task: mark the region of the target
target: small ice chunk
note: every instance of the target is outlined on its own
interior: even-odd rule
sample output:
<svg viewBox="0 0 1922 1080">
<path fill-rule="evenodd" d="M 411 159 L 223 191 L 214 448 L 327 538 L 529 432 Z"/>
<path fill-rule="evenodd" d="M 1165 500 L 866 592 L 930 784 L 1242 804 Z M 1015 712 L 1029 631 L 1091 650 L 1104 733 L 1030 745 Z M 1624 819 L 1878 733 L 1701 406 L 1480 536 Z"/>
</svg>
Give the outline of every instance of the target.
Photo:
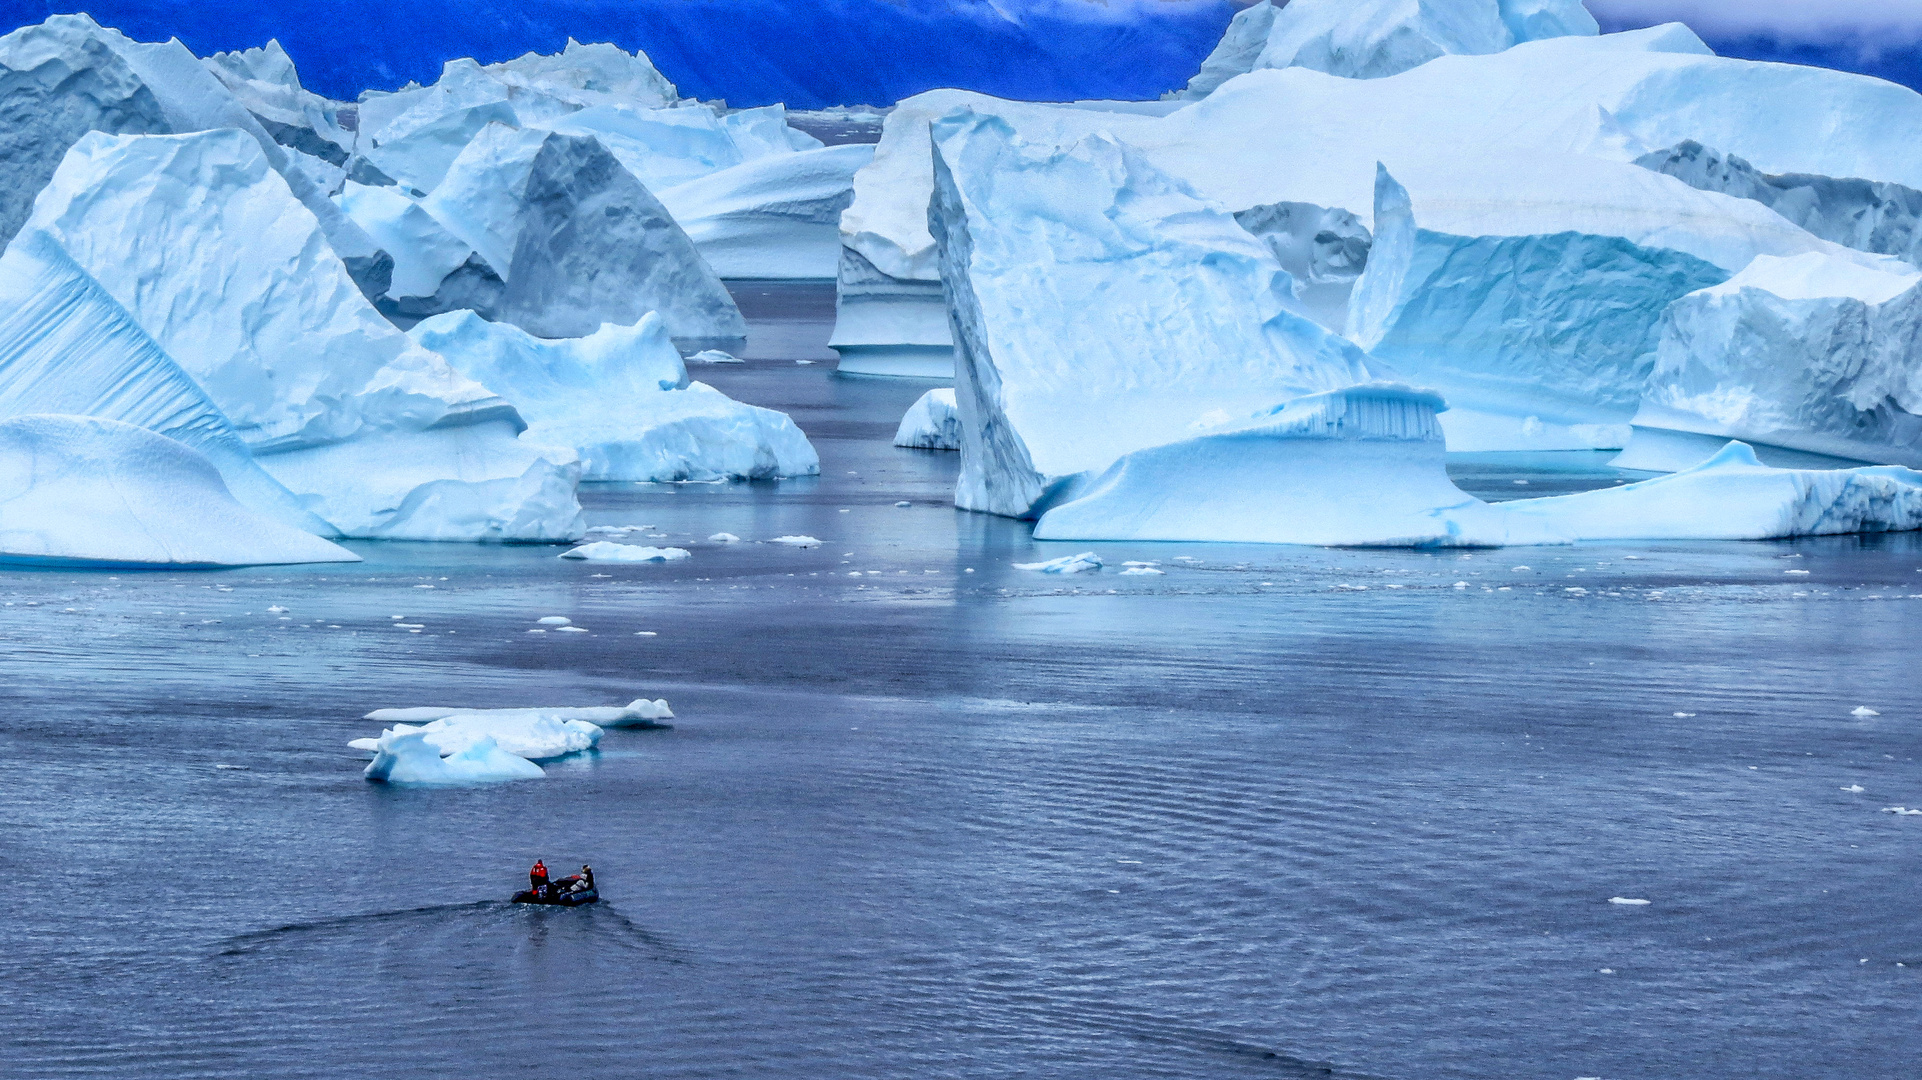
<svg viewBox="0 0 1922 1080">
<path fill-rule="evenodd" d="M 1810 574 L 1810 571 L 1799 569 L 1790 569 L 1783 572 L 1787 575 L 1800 575 L 1805 576 Z"/>
<path fill-rule="evenodd" d="M 599 541 L 582 545 L 561 554 L 559 558 L 566 559 L 611 562 L 663 562 L 689 558 L 691 553 L 685 549 L 629 545 L 606 541 Z"/>
<path fill-rule="evenodd" d="M 1878 710 L 1871 709 L 1865 706 L 1859 706 L 1851 711 L 1851 715 L 1858 718 L 1876 717 L 1881 715 Z"/>
<path fill-rule="evenodd" d="M 251 766 L 220 763 L 214 766 L 215 770 L 238 771 L 247 771 L 251 769 Z"/>
<path fill-rule="evenodd" d="M 537 620 L 538 624 L 548 626 L 566 626 L 571 625 L 571 619 L 563 616 L 547 616 Z"/>
<path fill-rule="evenodd" d="M 546 773 L 531 761 L 500 749 L 493 738 L 484 736 L 445 758 L 425 729 L 395 729 L 383 733 L 376 742 L 375 757 L 363 774 L 369 780 L 403 785 L 446 786 L 539 778 Z"/>
<path fill-rule="evenodd" d="M 897 508 L 910 508 L 913 503 L 903 500 L 905 501 L 898 501 L 893 505 Z"/>
<path fill-rule="evenodd" d="M 649 631 L 639 631 L 633 636 L 658 636 L 657 632 Z"/>
<path fill-rule="evenodd" d="M 1651 904 L 1651 901 L 1646 899 L 1630 898 L 1616 896 L 1608 899 L 1609 904 L 1628 906 L 1647 906 Z"/>
<path fill-rule="evenodd" d="M 266 609 L 269 613 L 278 614 L 288 612 L 290 609 L 284 606 L 274 605 Z"/>
<path fill-rule="evenodd" d="M 1067 556 L 1042 562 L 1013 564 L 1016 569 L 1032 571 L 1049 574 L 1071 574 L 1101 570 L 1104 564 L 1094 552 L 1085 552 L 1077 555 Z"/>
<path fill-rule="evenodd" d="M 1900 816 L 1922 816 L 1922 809 L 1912 809 L 1900 806 L 1882 808 L 1882 812 L 1894 814 Z"/>
<path fill-rule="evenodd" d="M 1123 565 L 1130 568 L 1148 568 L 1155 567 L 1160 565 L 1159 561 L 1144 561 L 1136 560 L 1134 561 L 1125 561 Z"/>
<path fill-rule="evenodd" d="M 1469 584 L 1464 581 L 1459 581 L 1450 586 L 1455 589 L 1462 590 L 1469 588 Z"/>
<path fill-rule="evenodd" d="M 773 543 L 799 547 L 821 547 L 822 541 L 811 536 L 803 535 L 786 535 L 773 538 L 769 543 Z"/>
<path fill-rule="evenodd" d="M 1673 713 L 1673 716 L 1677 718 L 1692 718 L 1697 716 L 1699 714 L 1692 712 L 1688 712 L 1678 711 Z"/>
<path fill-rule="evenodd" d="M 725 532 L 719 532 L 709 536 L 708 540 L 712 542 L 723 543 L 735 543 L 740 541 L 739 537 L 733 534 Z"/>
<path fill-rule="evenodd" d="M 1849 793 L 1863 793 L 1866 789 L 1857 783 L 1852 785 L 1840 788 L 1839 790 Z"/>
<path fill-rule="evenodd" d="M 585 633 L 589 632 L 587 629 L 575 626 L 558 627 L 556 632 L 579 633 Z"/>
<path fill-rule="evenodd" d="M 1143 566 L 1131 566 L 1121 571 L 1121 576 L 1136 576 L 1165 575 L 1165 571 L 1153 567 Z"/>
<path fill-rule="evenodd" d="M 686 359 L 691 362 L 715 364 L 738 364 L 746 362 L 723 351 L 710 349 L 697 352 Z"/>
</svg>

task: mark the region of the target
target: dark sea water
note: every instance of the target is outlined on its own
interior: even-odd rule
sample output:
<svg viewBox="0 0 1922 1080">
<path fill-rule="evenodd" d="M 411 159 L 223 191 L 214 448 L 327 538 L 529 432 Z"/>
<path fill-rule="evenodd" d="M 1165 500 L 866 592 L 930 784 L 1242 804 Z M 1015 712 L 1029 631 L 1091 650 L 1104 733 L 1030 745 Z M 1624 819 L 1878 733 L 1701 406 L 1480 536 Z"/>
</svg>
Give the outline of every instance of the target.
<svg viewBox="0 0 1922 1080">
<path fill-rule="evenodd" d="M 506 1077 L 548 1067 L 595 1077 L 970 1078 L 1911 1078 L 1922 1059 L 1922 819 L 1882 810 L 1922 804 L 1922 545 L 1914 535 L 1759 544 L 1647 544 L 1443 554 L 1211 545 L 1033 543 L 1025 525 L 953 510 L 954 455 L 892 449 L 894 423 L 925 384 L 840 377 L 823 361 L 824 294 L 766 285 L 742 296 L 758 332 L 750 363 L 695 372 L 735 396 L 792 412 L 823 454 L 821 478 L 755 485 L 602 485 L 587 493 L 593 524 L 650 524 L 694 557 L 665 566 L 563 563 L 552 548 L 358 543 L 366 564 L 203 573 L 0 572 L 0 858 L 14 877 L 0 927 L 0 1075 L 12 1077 Z M 597 754 L 552 764 L 545 780 L 461 790 L 399 790 L 366 783 L 347 740 L 377 732 L 360 714 L 392 705 L 613 705 L 643 694 L 672 701 L 672 731 L 610 731 Z M 1621 479 L 1596 458 L 1466 458 L 1458 479 L 1491 498 L 1605 485 Z M 577 911 L 506 905 L 536 856 L 559 868 L 592 861 L 607 902 Z M 1010 565 L 1094 548 L 1110 571 L 1045 578 Z M 822 548 L 707 542 L 722 530 L 752 541 L 807 532 Z M 590 634 L 527 634 L 543 615 L 567 615 Z M 1123 560 L 1159 560 L 1166 576 L 1120 577 Z"/>
</svg>

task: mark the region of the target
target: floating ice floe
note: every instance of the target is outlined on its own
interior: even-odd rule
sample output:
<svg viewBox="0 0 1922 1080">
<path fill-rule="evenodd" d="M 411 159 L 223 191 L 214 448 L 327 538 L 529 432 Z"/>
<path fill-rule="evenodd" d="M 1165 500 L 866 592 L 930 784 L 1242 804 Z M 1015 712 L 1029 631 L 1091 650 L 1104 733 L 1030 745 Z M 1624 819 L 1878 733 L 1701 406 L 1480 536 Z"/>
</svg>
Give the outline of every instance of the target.
<svg viewBox="0 0 1922 1080">
<path fill-rule="evenodd" d="M 1041 562 L 1013 564 L 1015 569 L 1051 574 L 1072 574 L 1102 570 L 1104 563 L 1094 552 L 1086 552 L 1077 555 L 1067 556 Z"/>
<path fill-rule="evenodd" d="M 1866 789 L 1858 784 L 1842 787 L 1838 790 L 1849 793 L 1863 793 Z"/>
<path fill-rule="evenodd" d="M 571 625 L 572 620 L 570 618 L 561 616 L 547 616 L 536 620 L 538 624 L 546 626 L 564 626 Z"/>
<path fill-rule="evenodd" d="M 773 538 L 767 542 L 772 543 L 798 547 L 821 547 L 822 541 L 813 537 L 804 535 L 786 535 Z"/>
<path fill-rule="evenodd" d="M 531 761 L 500 749 L 491 738 L 481 737 L 458 752 L 445 757 L 426 731 L 417 729 L 403 731 L 398 729 L 385 732 L 373 742 L 375 756 L 363 772 L 366 779 L 400 785 L 447 786 L 541 778 L 546 772 Z"/>
<path fill-rule="evenodd" d="M 305 509 L 343 536 L 399 539 L 550 541 L 579 537 L 578 468 L 571 450 L 532 447 L 515 439 L 522 422 L 510 404 L 406 339 L 363 298 L 311 214 L 244 132 L 220 130 L 181 136 L 89 134 L 73 145 L 16 240 L 43 254 L 57 247 L 205 392 L 266 472 L 302 499 Z"/>
<path fill-rule="evenodd" d="M 1650 900 L 1637 898 L 1611 897 L 1608 902 L 1615 905 L 1632 906 L 1647 906 L 1651 904 Z"/>
<path fill-rule="evenodd" d="M 363 718 L 380 723 L 424 725 L 438 720 L 466 716 L 489 718 L 502 721 L 546 718 L 557 722 L 579 721 L 603 728 L 644 727 L 674 716 L 666 700 L 638 698 L 624 706 L 515 708 L 511 709 L 478 709 L 454 707 L 421 707 L 375 710 Z"/>
<path fill-rule="evenodd" d="M 414 326 L 408 336 L 464 374 L 510 397 L 530 427 L 520 437 L 529 444 L 570 446 L 580 456 L 584 479 L 602 481 L 697 481 L 757 479 L 818 474 L 818 454 L 798 427 L 784 413 L 739 403 L 703 383 L 692 382 L 660 316 L 649 311 L 631 326 L 606 324 L 588 336 L 556 340 L 537 338 L 514 326 L 488 321 L 470 310 L 437 315 Z"/>
<path fill-rule="evenodd" d="M 554 759 L 593 748 L 602 736 L 602 727 L 587 721 L 560 717 L 542 710 L 489 710 L 458 713 L 417 725 L 399 721 L 379 738 L 353 740 L 348 744 L 355 749 L 378 752 L 381 740 L 392 734 L 407 734 L 417 731 L 444 756 L 458 754 L 487 738 L 501 751 L 534 762 Z"/>
<path fill-rule="evenodd" d="M 1141 566 L 1130 566 L 1120 572 L 1122 576 L 1142 576 L 1165 575 L 1166 572 L 1155 567 Z"/>
<path fill-rule="evenodd" d="M 1882 812 L 1894 814 L 1898 816 L 1922 816 L 1922 809 L 1912 809 L 1901 806 L 1883 808 Z"/>
<path fill-rule="evenodd" d="M 1579 0 L 1285 0 L 1281 6 L 1264 0 L 1237 13 L 1222 39 L 1180 97 L 1201 99 L 1231 78 L 1258 69 L 1301 67 L 1348 78 L 1369 79 L 1394 75 L 1446 55 L 1494 54 L 1526 41 L 1563 36 L 1599 34 L 1599 25 Z"/>
<path fill-rule="evenodd" d="M 927 392 L 912 405 L 903 416 L 893 440 L 896 447 L 938 450 L 960 450 L 961 424 L 954 388 L 937 388 Z"/>
<path fill-rule="evenodd" d="M 730 533 L 722 532 L 708 536 L 709 542 L 726 543 L 735 543 L 740 542 L 740 537 Z"/>
<path fill-rule="evenodd" d="M 115 420 L 63 415 L 26 415 L 0 421 L 0 563 L 173 567 L 179 568 L 360 561 L 356 555 L 310 533 L 269 518 L 236 502 L 213 463 L 195 449 L 151 431 Z"/>
<path fill-rule="evenodd" d="M 1876 717 L 1882 715 L 1879 711 L 1863 706 L 1859 706 L 1851 710 L 1851 715 L 1858 718 L 1863 718 Z"/>
<path fill-rule="evenodd" d="M 663 562 L 689 558 L 691 553 L 685 549 L 672 547 L 666 548 L 622 544 L 609 541 L 597 541 L 579 546 L 561 554 L 558 558 L 599 562 Z"/>
<path fill-rule="evenodd" d="M 745 361 L 723 351 L 710 349 L 698 352 L 686 358 L 688 362 L 715 364 L 736 364 L 745 363 Z"/>
</svg>

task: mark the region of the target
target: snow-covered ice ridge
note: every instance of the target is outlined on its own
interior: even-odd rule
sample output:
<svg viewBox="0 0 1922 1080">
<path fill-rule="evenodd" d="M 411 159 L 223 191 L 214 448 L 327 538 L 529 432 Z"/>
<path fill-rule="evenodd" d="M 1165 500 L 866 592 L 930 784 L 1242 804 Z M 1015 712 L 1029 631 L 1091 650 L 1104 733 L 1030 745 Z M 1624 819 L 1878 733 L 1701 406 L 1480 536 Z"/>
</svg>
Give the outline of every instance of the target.
<svg viewBox="0 0 1922 1080">
<path fill-rule="evenodd" d="M 538 764 L 595 748 L 606 728 L 659 726 L 659 720 L 674 718 L 666 701 L 642 699 L 623 707 L 475 709 L 432 707 L 384 709 L 368 713 L 365 719 L 391 725 L 377 737 L 351 740 L 349 747 L 375 754 L 364 772 L 366 779 L 406 785 L 447 786 L 538 778 L 546 774 Z"/>
</svg>

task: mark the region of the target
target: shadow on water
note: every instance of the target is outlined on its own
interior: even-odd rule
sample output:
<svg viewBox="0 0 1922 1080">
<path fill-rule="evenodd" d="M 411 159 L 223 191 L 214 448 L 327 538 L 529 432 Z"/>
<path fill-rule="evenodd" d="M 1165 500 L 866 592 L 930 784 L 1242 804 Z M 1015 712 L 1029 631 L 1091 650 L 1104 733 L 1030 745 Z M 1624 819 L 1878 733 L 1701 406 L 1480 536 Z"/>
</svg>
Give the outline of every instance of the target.
<svg viewBox="0 0 1922 1080">
<path fill-rule="evenodd" d="M 654 962 L 677 964 L 689 962 L 689 951 L 650 931 L 605 902 L 574 908 L 565 908 L 488 900 L 347 915 L 247 932 L 224 939 L 208 959 L 253 956 L 275 950 L 323 944 L 334 948 L 346 937 L 367 936 L 384 945 L 414 939 L 429 947 L 447 944 L 445 937 L 476 941 L 493 934 L 524 934 L 530 943 L 544 946 L 556 934 L 601 947 L 623 948 Z"/>
</svg>

